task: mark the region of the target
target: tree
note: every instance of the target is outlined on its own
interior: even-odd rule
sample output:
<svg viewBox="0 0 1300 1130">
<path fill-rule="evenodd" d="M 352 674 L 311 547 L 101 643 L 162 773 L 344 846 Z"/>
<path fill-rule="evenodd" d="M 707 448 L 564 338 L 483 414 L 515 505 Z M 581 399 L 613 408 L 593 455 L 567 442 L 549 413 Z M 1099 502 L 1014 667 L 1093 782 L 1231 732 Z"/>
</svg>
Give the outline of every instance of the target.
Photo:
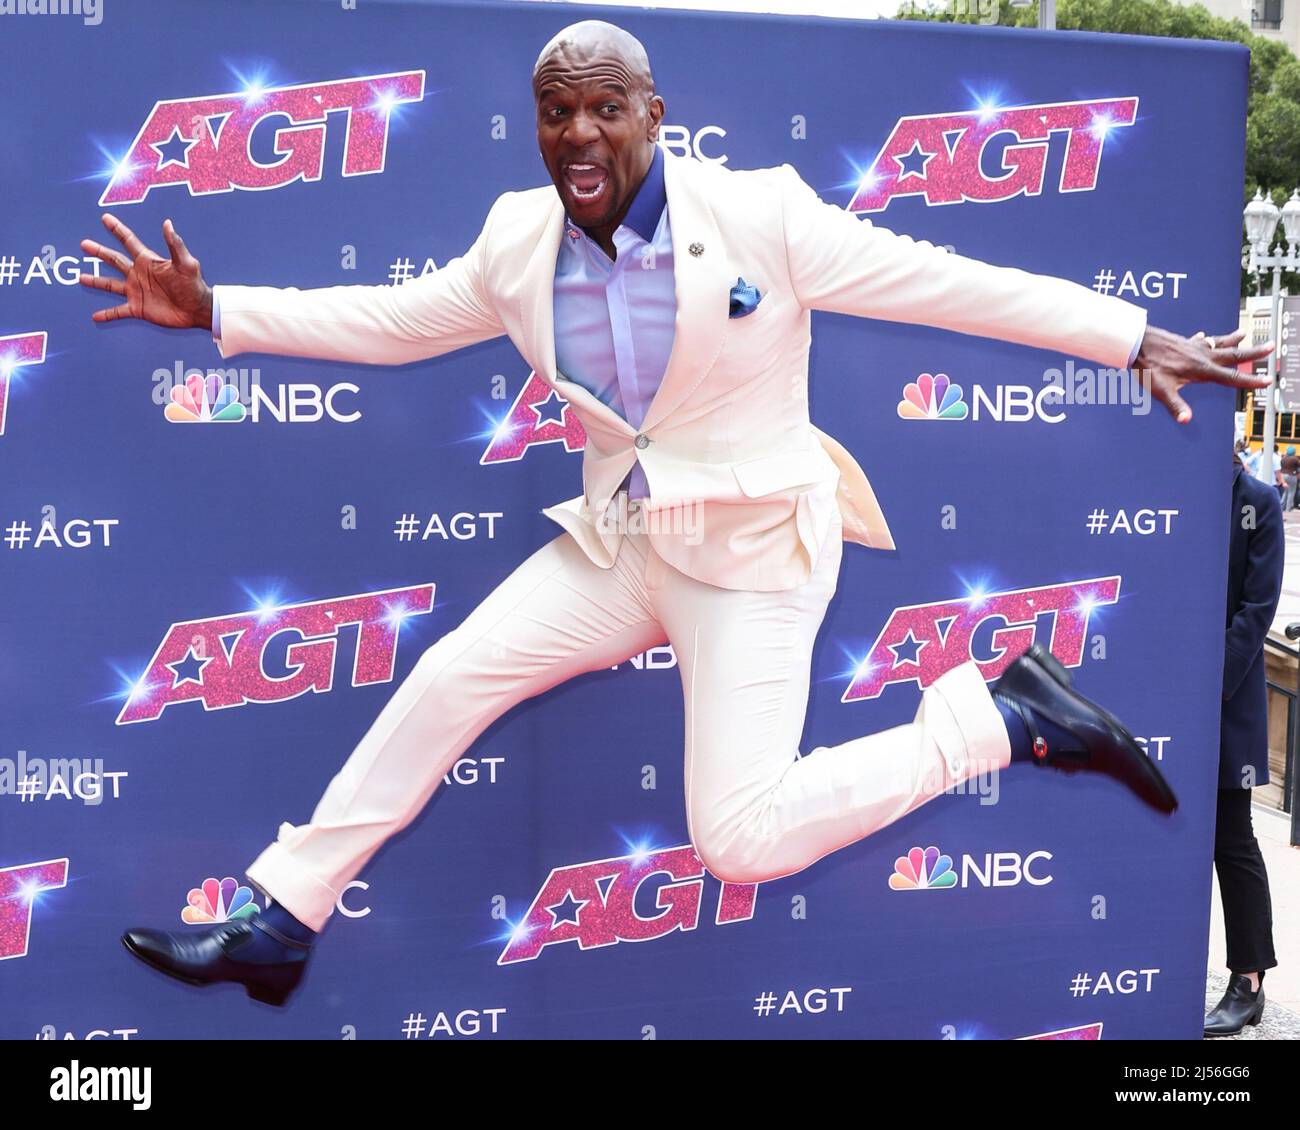
<svg viewBox="0 0 1300 1130">
<path fill-rule="evenodd" d="M 1251 50 L 1246 139 L 1244 205 L 1260 187 L 1268 191 L 1278 208 L 1286 202 L 1293 187 L 1300 186 L 1300 62 L 1285 43 L 1255 35 L 1244 22 L 1216 17 L 1200 4 L 1187 6 L 1166 0 L 1058 0 L 1056 22 L 1059 30 L 1078 30 L 1193 39 L 1210 39 L 1242 43 Z M 1017 9 L 997 0 L 949 0 L 945 2 L 903 0 L 897 18 L 944 22 L 987 23 L 995 10 L 1002 26 L 1037 26 L 1037 5 Z M 1252 284 L 1243 271 L 1242 294 Z M 1284 276 L 1293 292 L 1297 278 Z"/>
</svg>

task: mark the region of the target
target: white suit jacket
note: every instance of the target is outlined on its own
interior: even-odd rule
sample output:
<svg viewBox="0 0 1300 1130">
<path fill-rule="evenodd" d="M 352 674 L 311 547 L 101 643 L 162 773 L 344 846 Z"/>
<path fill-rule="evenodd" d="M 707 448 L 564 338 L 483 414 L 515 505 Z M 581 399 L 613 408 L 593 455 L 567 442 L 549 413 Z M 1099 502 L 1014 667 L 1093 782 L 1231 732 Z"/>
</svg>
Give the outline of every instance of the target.
<svg viewBox="0 0 1300 1130">
<path fill-rule="evenodd" d="M 641 517 L 660 556 L 689 576 L 724 588 L 773 591 L 805 583 L 838 506 L 846 539 L 892 550 L 889 528 L 864 473 L 845 448 L 810 425 L 807 389 L 811 310 L 824 310 L 950 329 L 1040 347 L 1123 369 L 1147 322 L 1143 308 L 1072 282 L 980 262 L 889 231 L 820 200 L 791 166 L 742 172 L 665 153 L 665 184 L 672 232 L 677 308 L 674 342 L 663 380 L 639 430 L 556 369 L 552 313 L 554 272 L 563 226 L 563 207 L 553 186 L 501 195 L 467 254 L 402 285 L 344 285 L 313 289 L 220 285 L 221 356 L 254 351 L 372 364 L 401 364 L 434 357 L 505 333 L 537 374 L 567 400 L 586 430 L 582 495 L 546 509 L 602 568 L 613 564 L 623 532 L 615 517 L 617 489 L 639 459 L 651 493 Z M 729 318 L 729 293 L 740 277 L 762 292 L 758 308 L 742 318 Z"/>
</svg>

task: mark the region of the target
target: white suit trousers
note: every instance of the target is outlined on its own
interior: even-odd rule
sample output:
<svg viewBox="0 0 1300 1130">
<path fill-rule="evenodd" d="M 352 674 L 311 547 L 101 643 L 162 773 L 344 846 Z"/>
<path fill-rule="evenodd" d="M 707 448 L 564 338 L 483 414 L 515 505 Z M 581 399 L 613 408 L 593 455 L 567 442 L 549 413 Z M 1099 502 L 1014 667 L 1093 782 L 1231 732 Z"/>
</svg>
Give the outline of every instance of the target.
<svg viewBox="0 0 1300 1130">
<path fill-rule="evenodd" d="M 706 868 L 725 882 L 759 882 L 787 875 L 887 825 L 954 785 L 1010 763 L 1005 726 L 974 663 L 948 671 L 925 690 L 913 722 L 799 757 L 814 641 L 837 582 L 842 552 L 841 527 L 836 515 L 808 583 L 782 592 L 723 590 L 688 577 L 661 560 L 644 532 L 627 533 L 611 569 L 591 563 L 568 534 L 562 534 L 526 559 L 459 625 L 426 651 L 327 788 L 307 825 L 281 824 L 278 837 L 246 871 L 250 880 L 313 930 L 323 927 L 343 890 L 385 841 L 416 817 L 450 769 L 488 724 L 517 704 L 579 674 L 609 667 L 658 644 L 673 644 L 684 689 L 686 816 L 690 839 Z"/>
</svg>

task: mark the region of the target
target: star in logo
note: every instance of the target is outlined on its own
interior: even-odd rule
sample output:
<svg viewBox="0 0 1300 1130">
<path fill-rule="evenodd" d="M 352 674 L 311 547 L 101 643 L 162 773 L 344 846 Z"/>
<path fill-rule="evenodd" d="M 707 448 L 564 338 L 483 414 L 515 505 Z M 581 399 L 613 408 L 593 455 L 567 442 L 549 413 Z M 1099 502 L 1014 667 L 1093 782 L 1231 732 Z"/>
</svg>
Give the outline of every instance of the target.
<svg viewBox="0 0 1300 1130">
<path fill-rule="evenodd" d="M 529 406 L 537 416 L 537 427 L 542 426 L 547 423 L 553 423 L 562 428 L 564 427 L 563 413 L 568 404 L 552 389 L 545 399 L 534 403 Z"/>
<path fill-rule="evenodd" d="M 928 161 L 938 154 L 925 151 L 921 146 L 919 140 L 915 140 L 911 149 L 904 155 L 892 157 L 901 170 L 899 180 L 903 179 L 910 175 L 925 176 Z M 908 167 L 913 164 L 917 167 Z"/>
<path fill-rule="evenodd" d="M 557 926 L 563 922 L 569 922 L 579 926 L 579 915 L 582 909 L 591 900 L 576 900 L 571 892 L 567 892 L 564 898 L 561 902 L 545 908 L 551 914 L 553 921 L 552 925 Z"/>
<path fill-rule="evenodd" d="M 191 141 L 180 134 L 179 127 L 174 127 L 171 135 L 164 143 L 151 143 L 151 147 L 157 151 L 162 159 L 158 167 L 159 171 L 173 163 L 184 168 L 188 168 L 188 149 L 197 143 L 197 139 Z M 175 151 L 179 146 L 179 152 Z"/>
<path fill-rule="evenodd" d="M 908 663 L 919 664 L 919 653 L 928 641 L 918 640 L 909 627 L 906 637 L 900 643 L 889 646 L 894 655 L 896 664 Z M 904 652 L 908 653 L 905 657 Z"/>
<path fill-rule="evenodd" d="M 172 690 L 187 682 L 202 684 L 202 671 L 213 657 L 201 657 L 195 653 L 192 645 L 187 651 L 184 658 L 167 665 L 174 675 Z"/>
</svg>

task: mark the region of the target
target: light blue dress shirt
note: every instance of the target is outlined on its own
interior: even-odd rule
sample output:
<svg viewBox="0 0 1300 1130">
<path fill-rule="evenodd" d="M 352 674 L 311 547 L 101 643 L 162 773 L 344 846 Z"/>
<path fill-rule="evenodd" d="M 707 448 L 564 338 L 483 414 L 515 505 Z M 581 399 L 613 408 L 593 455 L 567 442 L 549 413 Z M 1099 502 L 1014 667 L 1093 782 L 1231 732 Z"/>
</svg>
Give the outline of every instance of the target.
<svg viewBox="0 0 1300 1130">
<path fill-rule="evenodd" d="M 638 430 L 664 375 L 674 339 L 676 311 L 673 254 L 665 189 L 662 152 L 657 145 L 652 163 L 622 223 L 612 235 L 617 257 L 612 261 L 600 246 L 567 217 L 557 260 L 553 297 L 556 362 L 558 373 L 588 390 Z M 630 498 L 645 497 L 650 493 L 639 461 L 631 470 L 627 484 Z"/>
</svg>

